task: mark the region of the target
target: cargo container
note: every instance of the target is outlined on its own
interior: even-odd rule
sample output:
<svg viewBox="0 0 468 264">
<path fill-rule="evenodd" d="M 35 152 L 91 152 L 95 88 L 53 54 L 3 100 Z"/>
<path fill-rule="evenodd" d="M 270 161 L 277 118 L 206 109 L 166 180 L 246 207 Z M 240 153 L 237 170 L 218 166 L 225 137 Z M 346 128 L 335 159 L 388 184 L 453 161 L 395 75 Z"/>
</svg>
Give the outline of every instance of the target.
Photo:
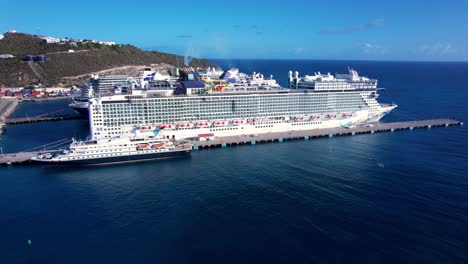
<svg viewBox="0 0 468 264">
<path fill-rule="evenodd" d="M 29 95 L 33 92 L 29 89 L 23 89 L 22 91 L 23 95 Z"/>
<path fill-rule="evenodd" d="M 31 95 L 35 96 L 40 95 L 40 91 L 36 90 L 32 90 L 31 93 Z"/>
</svg>

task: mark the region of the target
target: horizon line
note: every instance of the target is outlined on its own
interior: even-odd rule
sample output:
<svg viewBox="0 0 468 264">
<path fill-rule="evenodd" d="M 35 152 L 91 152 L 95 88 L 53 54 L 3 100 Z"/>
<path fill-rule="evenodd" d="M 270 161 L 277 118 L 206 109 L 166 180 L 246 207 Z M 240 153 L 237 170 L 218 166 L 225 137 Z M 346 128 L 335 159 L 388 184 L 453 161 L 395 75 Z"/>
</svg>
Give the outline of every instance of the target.
<svg viewBox="0 0 468 264">
<path fill-rule="evenodd" d="M 457 61 L 451 60 L 409 60 L 387 59 L 314 59 L 308 58 L 304 59 L 292 58 L 291 59 L 287 58 L 207 58 L 209 57 L 205 58 L 200 57 L 196 59 L 217 60 L 278 60 L 305 61 L 347 61 L 370 62 L 427 62 L 450 63 L 468 63 L 468 60 L 461 60 Z"/>
</svg>

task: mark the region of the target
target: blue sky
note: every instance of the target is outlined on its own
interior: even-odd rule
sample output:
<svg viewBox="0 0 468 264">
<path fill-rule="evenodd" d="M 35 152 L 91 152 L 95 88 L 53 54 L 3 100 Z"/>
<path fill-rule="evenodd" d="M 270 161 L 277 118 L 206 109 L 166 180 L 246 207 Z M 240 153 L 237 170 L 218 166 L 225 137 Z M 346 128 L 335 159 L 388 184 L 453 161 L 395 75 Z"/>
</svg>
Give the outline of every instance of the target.
<svg viewBox="0 0 468 264">
<path fill-rule="evenodd" d="M 370 0 L 334 1 L 265 1 L 261 0 L 211 1 L 200 0 L 196 1 L 92 1 L 88 0 L 72 1 L 38 1 L 0 0 L 0 33 L 14 28 L 20 32 L 60 37 L 87 38 L 128 43 L 141 48 L 208 58 L 270 58 L 293 59 L 349 59 L 372 60 L 423 60 L 468 61 L 468 1 L 456 0 L 437 1 L 406 0 L 380 1 Z"/>
</svg>

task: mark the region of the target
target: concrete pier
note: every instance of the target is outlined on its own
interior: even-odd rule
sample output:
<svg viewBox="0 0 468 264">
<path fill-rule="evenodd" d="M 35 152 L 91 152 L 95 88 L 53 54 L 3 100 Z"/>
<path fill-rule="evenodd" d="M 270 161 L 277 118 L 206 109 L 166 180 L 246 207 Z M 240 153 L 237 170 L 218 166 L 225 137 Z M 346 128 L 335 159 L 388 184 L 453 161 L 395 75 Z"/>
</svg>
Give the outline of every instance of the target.
<svg viewBox="0 0 468 264">
<path fill-rule="evenodd" d="M 79 119 L 83 119 L 84 117 L 80 115 L 67 115 L 63 116 L 41 117 L 21 118 L 17 118 L 7 119 L 3 122 L 6 124 L 15 124 L 32 123 L 37 122 L 56 121 L 66 120 Z"/>
<path fill-rule="evenodd" d="M 0 165 L 17 165 L 22 164 L 29 163 L 31 158 L 36 155 L 44 151 L 36 151 L 34 152 L 22 152 L 14 153 L 0 154 Z M 50 152 L 52 151 L 48 151 L 46 152 Z"/>
<path fill-rule="evenodd" d="M 281 142 L 288 140 L 303 139 L 309 139 L 321 137 L 327 137 L 332 138 L 336 136 L 379 133 L 384 132 L 392 132 L 400 130 L 412 130 L 418 128 L 445 127 L 457 125 L 462 125 L 463 123 L 457 120 L 449 119 L 430 119 L 432 120 L 408 121 L 404 122 L 378 123 L 371 126 L 359 126 L 348 128 L 339 128 L 319 129 L 283 132 L 267 133 L 263 134 L 247 135 L 224 137 L 218 137 L 211 141 L 191 141 L 194 147 L 193 148 L 197 150 L 199 149 L 234 145 L 245 144 L 255 142 L 255 143 L 274 142 L 274 141 Z"/>
<path fill-rule="evenodd" d="M 306 140 L 321 137 L 329 137 L 349 135 L 365 134 L 387 132 L 420 128 L 439 127 L 446 127 L 458 125 L 463 125 L 463 123 L 457 120 L 447 119 L 434 119 L 428 120 L 387 123 L 379 123 L 372 126 L 358 126 L 350 128 L 337 128 L 321 129 L 294 131 L 248 135 L 225 137 L 218 137 L 211 141 L 190 141 L 193 146 L 193 150 L 197 150 L 205 148 L 220 147 L 225 148 L 234 145 L 248 144 L 255 145 L 258 143 L 273 142 L 281 142 L 289 140 Z M 0 155 L 0 165 L 4 165 L 25 164 L 29 162 L 30 158 L 44 151 L 37 151 L 35 152 L 29 152 L 11 153 Z M 48 149 L 46 152 L 55 152 Z"/>
</svg>

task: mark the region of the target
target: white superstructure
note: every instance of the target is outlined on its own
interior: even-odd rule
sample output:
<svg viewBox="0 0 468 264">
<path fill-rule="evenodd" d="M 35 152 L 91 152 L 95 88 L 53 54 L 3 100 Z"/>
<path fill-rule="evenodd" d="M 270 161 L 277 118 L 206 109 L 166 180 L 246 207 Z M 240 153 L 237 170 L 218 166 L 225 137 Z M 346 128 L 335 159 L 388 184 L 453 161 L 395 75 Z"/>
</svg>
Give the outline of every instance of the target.
<svg viewBox="0 0 468 264">
<path fill-rule="evenodd" d="M 349 74 L 334 76 L 330 74 L 324 75 L 318 73 L 311 76 L 300 77 L 297 72 L 294 77 L 290 72 L 288 89 L 257 85 L 251 86 L 234 86 L 220 91 L 201 88 L 199 93 L 181 94 L 168 96 L 152 93 L 146 93 L 127 95 L 117 95 L 91 99 L 90 107 L 90 126 L 92 139 L 107 138 L 128 133 L 138 126 L 150 125 L 159 127 L 163 136 L 176 139 L 195 138 L 202 134 L 212 134 L 216 137 L 290 131 L 349 126 L 355 124 L 377 121 L 397 106 L 377 103 L 377 80 L 360 77 L 353 70 Z"/>
<path fill-rule="evenodd" d="M 176 143 L 157 135 L 160 130 L 150 126 L 142 126 L 133 130 L 129 135 L 83 141 L 79 141 L 73 140 L 69 147 L 59 152 L 49 153 L 43 153 L 33 157 L 31 160 L 40 162 L 60 164 L 72 164 L 76 165 L 87 164 L 99 164 L 120 163 L 140 161 L 173 157 L 190 153 L 191 146 L 184 143 Z"/>
</svg>

